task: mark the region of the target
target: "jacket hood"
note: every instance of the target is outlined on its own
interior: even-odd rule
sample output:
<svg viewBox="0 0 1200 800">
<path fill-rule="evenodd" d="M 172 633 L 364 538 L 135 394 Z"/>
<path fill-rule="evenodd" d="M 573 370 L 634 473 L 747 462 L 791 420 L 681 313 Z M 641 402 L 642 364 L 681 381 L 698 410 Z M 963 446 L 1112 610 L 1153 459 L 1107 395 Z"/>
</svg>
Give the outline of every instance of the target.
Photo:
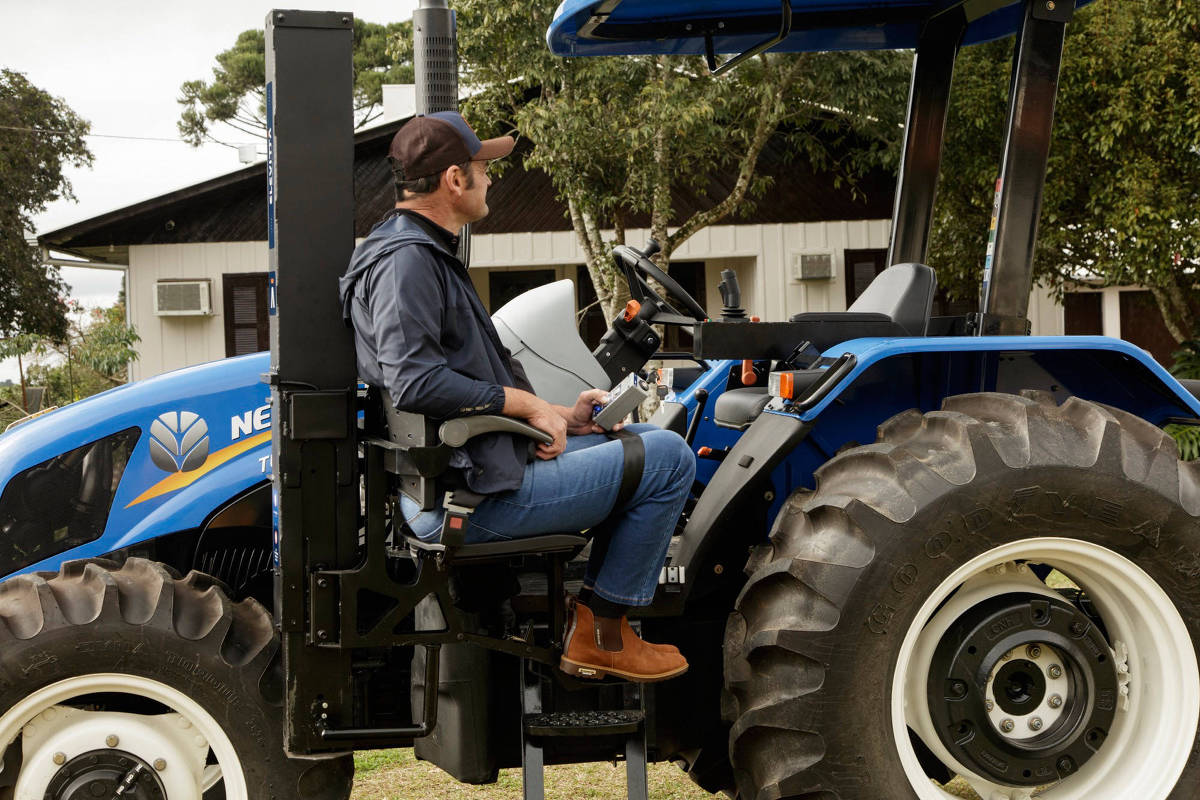
<svg viewBox="0 0 1200 800">
<path fill-rule="evenodd" d="M 345 274 L 339 278 L 339 297 L 343 306 L 343 319 L 348 326 L 351 321 L 351 305 L 356 284 L 379 260 L 403 246 L 416 243 L 426 244 L 437 247 L 436 241 L 416 223 L 403 214 L 394 214 L 379 222 L 355 249 Z"/>
</svg>

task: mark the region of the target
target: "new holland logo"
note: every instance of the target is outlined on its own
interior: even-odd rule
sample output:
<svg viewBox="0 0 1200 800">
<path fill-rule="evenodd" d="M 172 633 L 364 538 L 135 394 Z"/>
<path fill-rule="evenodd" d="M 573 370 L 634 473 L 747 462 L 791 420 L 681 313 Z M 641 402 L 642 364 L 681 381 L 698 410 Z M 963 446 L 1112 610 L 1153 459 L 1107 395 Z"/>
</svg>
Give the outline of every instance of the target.
<svg viewBox="0 0 1200 800">
<path fill-rule="evenodd" d="M 197 469 L 203 465 L 209 453 L 208 427 L 204 419 L 192 412 L 165 412 L 151 424 L 149 446 L 151 458 L 155 465 L 166 472 L 185 472 Z"/>
</svg>

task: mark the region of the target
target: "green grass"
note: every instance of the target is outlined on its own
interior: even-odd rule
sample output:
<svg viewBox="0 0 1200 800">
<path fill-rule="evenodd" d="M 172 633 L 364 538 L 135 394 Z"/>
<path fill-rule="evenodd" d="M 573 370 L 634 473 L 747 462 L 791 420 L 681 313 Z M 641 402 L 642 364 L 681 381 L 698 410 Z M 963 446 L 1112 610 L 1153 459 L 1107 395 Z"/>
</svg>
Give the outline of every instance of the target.
<svg viewBox="0 0 1200 800">
<path fill-rule="evenodd" d="M 521 800 L 521 773 L 519 769 L 502 770 L 497 783 L 479 786 L 462 784 L 432 764 L 415 759 L 412 749 L 361 752 L 355 755 L 356 773 L 352 800 L 469 800 Z M 608 800 L 625 797 L 625 763 L 616 764 L 605 762 L 551 767 L 546 768 L 546 800 Z M 676 767 L 670 764 L 650 764 L 649 769 L 649 797 L 653 800 L 710 800 L 713 796 L 699 789 Z"/>
<path fill-rule="evenodd" d="M 355 755 L 356 775 L 351 800 L 511 800 L 521 799 L 521 776 L 519 768 L 502 770 L 497 783 L 480 786 L 462 784 L 430 763 L 416 760 L 411 749 L 360 752 Z M 624 765 L 605 762 L 550 767 L 546 769 L 546 800 L 613 800 L 626 797 Z M 659 762 L 648 766 L 650 800 L 711 800 L 714 796 L 699 789 L 674 765 Z M 951 785 L 948 789 L 958 797 L 973 799 L 978 797 L 964 785 Z"/>
</svg>

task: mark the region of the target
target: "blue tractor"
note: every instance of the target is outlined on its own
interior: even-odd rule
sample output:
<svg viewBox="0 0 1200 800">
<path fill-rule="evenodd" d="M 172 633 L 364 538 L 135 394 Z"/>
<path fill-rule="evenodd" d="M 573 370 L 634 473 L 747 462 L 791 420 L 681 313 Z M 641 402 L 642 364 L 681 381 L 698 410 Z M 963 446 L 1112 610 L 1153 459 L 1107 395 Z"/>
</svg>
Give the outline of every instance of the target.
<svg viewBox="0 0 1200 800">
<path fill-rule="evenodd" d="M 449 451 L 473 436 L 544 436 L 502 416 L 433 420 L 398 411 L 354 376 L 353 345 L 332 288 L 352 248 L 351 15 L 277 10 L 267 17 L 272 351 L 152 377 L 27 421 L 0 436 L 0 799 L 345 800 L 355 750 L 406 745 L 466 783 L 491 783 L 502 767 L 523 766 L 525 798 L 541 798 L 543 764 L 625 759 L 629 798 L 646 798 L 646 760 L 675 760 L 702 788 L 746 800 L 942 800 L 972 790 L 985 800 L 1182 800 L 1199 797 L 1200 467 L 1180 461 L 1166 424 L 1200 424 L 1200 399 L 1138 348 L 1114 338 L 1028 336 L 1030 273 L 1069 0 L 565 0 L 546 37 L 560 55 L 703 54 L 716 73 L 762 51 L 910 48 L 916 53 L 888 267 L 848 311 L 748 323 L 731 273 L 717 320 L 654 264 L 654 246 L 614 250 L 637 303 L 590 353 L 575 332 L 570 284 L 541 286 L 496 312 L 497 328 L 542 395 L 572 400 L 582 386 L 616 387 L 662 355 L 659 325 L 685 325 L 695 333 L 690 363 L 660 372 L 662 402 L 652 421 L 683 434 L 697 451 L 697 480 L 642 629 L 681 648 L 692 666 L 686 677 L 651 686 L 581 681 L 558 671 L 566 592 L 577 584 L 588 532 L 568 531 L 513 542 L 466 544 L 450 525 L 433 545 L 392 524 L 398 492 L 429 508 L 442 505 Z M 960 318 L 930 317 L 936 274 L 924 265 L 954 60 L 959 47 L 1016 34 L 1007 136 L 980 311 Z M 419 111 L 454 107 L 453 16 L 443 0 L 423 0 L 415 18 L 420 75 Z"/>
</svg>

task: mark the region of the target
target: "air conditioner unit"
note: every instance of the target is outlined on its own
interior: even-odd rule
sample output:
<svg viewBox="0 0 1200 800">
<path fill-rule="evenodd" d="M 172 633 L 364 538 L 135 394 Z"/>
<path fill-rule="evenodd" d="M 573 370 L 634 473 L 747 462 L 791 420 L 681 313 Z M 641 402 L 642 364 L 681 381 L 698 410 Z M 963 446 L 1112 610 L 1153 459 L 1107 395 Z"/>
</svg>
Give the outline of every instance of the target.
<svg viewBox="0 0 1200 800">
<path fill-rule="evenodd" d="M 177 316 L 208 315 L 212 313 L 210 298 L 210 281 L 206 279 L 200 280 L 158 280 L 155 285 L 155 314 L 161 316 Z"/>
<path fill-rule="evenodd" d="M 793 254 L 791 276 L 792 280 L 801 281 L 823 279 L 829 279 L 833 277 L 833 254 L 829 252 Z"/>
</svg>

